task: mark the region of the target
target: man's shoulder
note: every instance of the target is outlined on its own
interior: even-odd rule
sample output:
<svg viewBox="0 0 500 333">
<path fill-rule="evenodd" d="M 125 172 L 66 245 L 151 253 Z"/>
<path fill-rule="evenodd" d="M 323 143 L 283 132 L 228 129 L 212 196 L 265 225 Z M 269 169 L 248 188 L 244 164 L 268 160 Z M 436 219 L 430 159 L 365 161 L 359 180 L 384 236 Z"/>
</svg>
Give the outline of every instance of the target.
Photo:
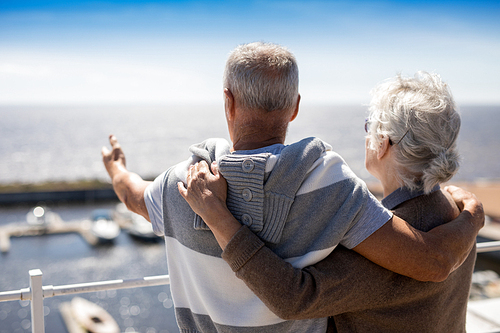
<svg viewBox="0 0 500 333">
<path fill-rule="evenodd" d="M 288 151 L 305 151 L 306 154 L 309 150 L 317 149 L 321 149 L 323 151 L 332 151 L 332 146 L 321 139 L 317 137 L 307 137 L 291 144 L 288 144 L 284 149 Z"/>
<path fill-rule="evenodd" d="M 200 143 L 194 144 L 189 147 L 189 151 L 195 156 L 201 160 L 205 160 L 209 164 L 217 160 L 222 156 L 230 154 L 231 146 L 227 140 L 220 138 L 210 138 Z"/>
<path fill-rule="evenodd" d="M 363 182 L 350 168 L 342 157 L 336 152 L 332 150 L 327 150 L 316 159 L 309 169 L 305 181 L 317 180 L 317 181 L 321 180 L 331 184 L 336 183 L 342 180 L 349 180 L 349 183 L 358 184 Z"/>
</svg>

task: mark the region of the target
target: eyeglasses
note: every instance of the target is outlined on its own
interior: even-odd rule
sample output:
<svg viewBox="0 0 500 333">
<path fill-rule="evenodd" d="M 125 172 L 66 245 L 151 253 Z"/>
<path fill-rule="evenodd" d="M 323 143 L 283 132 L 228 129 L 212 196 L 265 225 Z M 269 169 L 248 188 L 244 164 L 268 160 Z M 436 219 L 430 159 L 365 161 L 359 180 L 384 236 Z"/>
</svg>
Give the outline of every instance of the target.
<svg viewBox="0 0 500 333">
<path fill-rule="evenodd" d="M 366 133 L 369 133 L 369 130 L 371 122 L 370 122 L 369 118 L 366 118 L 365 121 L 364 128 Z M 395 143 L 396 145 L 399 144 L 408 133 L 410 129 L 409 125 L 408 128 L 405 133 L 398 142 Z M 389 139 L 389 144 L 392 145 L 394 144 L 390 138 Z"/>
<path fill-rule="evenodd" d="M 366 133 L 368 133 L 369 132 L 370 122 L 369 118 L 366 118 L 365 121 L 364 128 Z"/>
</svg>

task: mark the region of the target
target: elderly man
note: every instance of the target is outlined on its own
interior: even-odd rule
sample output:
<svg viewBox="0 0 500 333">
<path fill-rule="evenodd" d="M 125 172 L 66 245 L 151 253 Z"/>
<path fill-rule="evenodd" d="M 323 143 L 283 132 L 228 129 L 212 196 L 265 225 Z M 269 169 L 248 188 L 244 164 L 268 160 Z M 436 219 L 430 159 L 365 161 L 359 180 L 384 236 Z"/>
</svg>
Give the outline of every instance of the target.
<svg viewBox="0 0 500 333">
<path fill-rule="evenodd" d="M 286 146 L 284 144 L 288 123 L 294 120 L 299 110 L 298 69 L 294 56 L 284 48 L 273 44 L 253 43 L 236 47 L 227 60 L 224 78 L 225 111 L 232 147 L 223 139 L 210 139 L 191 147 L 191 158 L 170 168 L 150 183 L 126 169 L 124 155 L 115 137 L 110 137 L 112 152 L 103 147 L 103 159 L 118 197 L 133 211 L 142 215 L 152 222 L 155 232 L 165 235 L 168 267 L 177 321 L 182 332 L 326 332 L 327 318 L 286 321 L 275 316 L 232 271 L 221 257 L 221 250 L 216 239 L 200 217 L 194 213 L 182 195 L 187 178 L 197 161 L 216 162 L 220 173 L 226 178 L 228 186 L 227 205 L 232 214 L 248 228 L 259 236 L 276 253 L 298 267 L 304 267 L 322 260 L 339 244 L 352 248 L 369 259 L 399 273 L 423 280 L 441 280 L 463 261 L 473 244 L 478 230 L 482 225 L 482 216 L 471 218 L 465 214 L 441 228 L 440 237 L 417 231 L 382 207 L 365 186 L 349 169 L 340 156 L 332 151 L 330 146 L 318 139 L 311 138 Z"/>
</svg>

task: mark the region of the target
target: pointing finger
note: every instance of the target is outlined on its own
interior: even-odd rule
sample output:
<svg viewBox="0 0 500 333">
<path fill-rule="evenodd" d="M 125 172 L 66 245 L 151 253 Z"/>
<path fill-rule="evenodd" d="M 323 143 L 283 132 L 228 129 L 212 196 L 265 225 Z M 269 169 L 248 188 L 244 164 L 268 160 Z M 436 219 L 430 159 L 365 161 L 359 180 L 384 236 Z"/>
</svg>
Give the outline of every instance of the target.
<svg viewBox="0 0 500 333">
<path fill-rule="evenodd" d="M 101 152 L 103 157 L 108 156 L 110 153 L 109 149 L 103 146 Z"/>
<path fill-rule="evenodd" d="M 109 140 L 110 143 L 113 149 L 115 149 L 120 148 L 120 144 L 119 144 L 117 139 L 116 136 L 112 135 L 110 135 Z"/>
</svg>

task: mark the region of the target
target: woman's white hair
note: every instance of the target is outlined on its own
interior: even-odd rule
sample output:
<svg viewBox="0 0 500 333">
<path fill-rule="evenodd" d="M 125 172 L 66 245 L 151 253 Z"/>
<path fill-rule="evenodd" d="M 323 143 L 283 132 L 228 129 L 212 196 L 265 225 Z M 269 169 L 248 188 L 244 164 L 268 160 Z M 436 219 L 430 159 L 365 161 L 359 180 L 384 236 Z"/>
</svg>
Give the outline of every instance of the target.
<svg viewBox="0 0 500 333">
<path fill-rule="evenodd" d="M 276 110 L 288 110 L 296 106 L 298 94 L 298 68 L 296 60 L 292 53 L 282 46 L 270 43 L 257 42 L 241 45 L 232 51 L 226 63 L 223 82 L 225 88 L 229 89 L 236 100 L 240 102 L 244 109 L 256 109 L 270 112 Z"/>
<path fill-rule="evenodd" d="M 446 83 L 442 82 L 440 75 L 423 72 L 417 72 L 414 77 L 402 77 L 400 74 L 379 84 L 371 92 L 372 98 L 369 109 L 369 127 L 370 149 L 376 150 L 384 138 L 388 138 L 394 149 L 397 175 L 400 185 L 413 190 L 423 190 L 428 194 L 435 185 L 450 180 L 458 170 L 460 157 L 458 153 L 456 143 L 461 123 L 452 95 Z"/>
</svg>

